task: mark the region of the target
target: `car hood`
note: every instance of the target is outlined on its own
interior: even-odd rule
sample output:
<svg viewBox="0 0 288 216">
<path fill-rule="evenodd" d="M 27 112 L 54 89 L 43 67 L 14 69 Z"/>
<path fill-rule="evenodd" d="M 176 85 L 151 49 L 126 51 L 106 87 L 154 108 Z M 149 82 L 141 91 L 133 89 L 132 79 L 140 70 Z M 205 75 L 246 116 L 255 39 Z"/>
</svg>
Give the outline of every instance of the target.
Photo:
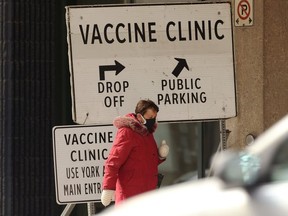
<svg viewBox="0 0 288 216">
<path fill-rule="evenodd" d="M 143 216 L 151 215 L 180 216 L 189 216 L 187 215 L 196 216 L 215 216 L 216 211 L 217 215 L 226 216 L 244 216 L 242 215 L 248 216 L 252 215 L 249 208 L 249 196 L 246 191 L 241 188 L 226 189 L 225 184 L 217 178 L 212 177 L 204 179 L 182 183 L 175 185 L 165 187 L 156 191 L 149 192 L 136 196 L 125 201 L 117 206 L 109 207 L 98 215 L 105 216 L 128 216 L 132 215 Z"/>
</svg>

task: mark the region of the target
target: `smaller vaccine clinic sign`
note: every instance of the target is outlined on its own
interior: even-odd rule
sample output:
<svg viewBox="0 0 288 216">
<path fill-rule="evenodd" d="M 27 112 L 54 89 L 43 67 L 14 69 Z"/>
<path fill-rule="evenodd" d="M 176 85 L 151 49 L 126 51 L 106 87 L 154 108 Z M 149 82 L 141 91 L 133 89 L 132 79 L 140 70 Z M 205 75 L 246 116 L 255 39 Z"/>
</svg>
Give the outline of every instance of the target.
<svg viewBox="0 0 288 216">
<path fill-rule="evenodd" d="M 73 104 L 73 120 L 82 125 L 84 121 L 88 124 L 110 124 L 116 116 L 123 115 L 134 110 L 135 104 L 141 99 L 152 99 L 159 107 L 158 122 L 165 122 L 231 118 L 236 116 L 233 43 L 231 15 L 231 3 L 215 3 L 193 4 L 186 3 L 178 4 L 127 5 L 99 6 L 70 6 L 66 7 L 67 36 L 71 78 L 71 88 Z"/>
<path fill-rule="evenodd" d="M 76 126 L 55 126 L 53 129 L 53 146 L 54 166 L 55 178 L 56 198 L 57 204 L 62 204 L 88 202 L 96 202 L 101 200 L 102 183 L 104 172 L 104 164 L 112 146 L 116 131 L 115 126 L 74 125 Z"/>
</svg>

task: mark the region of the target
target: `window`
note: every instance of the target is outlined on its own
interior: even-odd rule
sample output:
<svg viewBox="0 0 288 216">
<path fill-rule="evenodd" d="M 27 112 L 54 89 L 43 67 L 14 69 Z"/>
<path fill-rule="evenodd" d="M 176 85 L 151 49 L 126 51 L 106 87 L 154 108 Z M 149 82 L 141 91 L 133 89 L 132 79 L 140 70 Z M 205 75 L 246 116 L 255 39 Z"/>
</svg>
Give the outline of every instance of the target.
<svg viewBox="0 0 288 216">
<path fill-rule="evenodd" d="M 202 177 L 205 177 L 205 171 L 209 170 L 211 156 L 215 153 L 219 142 L 219 129 L 218 122 L 209 122 L 205 123 L 199 122 L 192 122 L 186 123 L 182 122 L 182 123 L 159 124 L 155 136 L 156 141 L 158 145 L 165 139 L 170 149 L 169 154 L 166 161 L 159 166 L 159 172 L 163 174 L 164 178 L 161 187 L 173 184 L 179 183 L 190 180 L 195 180 Z"/>
</svg>

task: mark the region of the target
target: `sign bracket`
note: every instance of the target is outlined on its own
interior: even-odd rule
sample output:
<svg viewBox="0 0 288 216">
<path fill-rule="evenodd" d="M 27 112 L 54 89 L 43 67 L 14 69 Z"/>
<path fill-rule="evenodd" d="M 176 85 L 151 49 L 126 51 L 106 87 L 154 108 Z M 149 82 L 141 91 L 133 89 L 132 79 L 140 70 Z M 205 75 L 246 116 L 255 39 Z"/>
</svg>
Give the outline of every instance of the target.
<svg viewBox="0 0 288 216">
<path fill-rule="evenodd" d="M 76 205 L 77 204 L 70 204 L 66 205 L 66 206 L 63 211 L 61 215 L 62 216 L 69 216 L 73 210 Z"/>
</svg>

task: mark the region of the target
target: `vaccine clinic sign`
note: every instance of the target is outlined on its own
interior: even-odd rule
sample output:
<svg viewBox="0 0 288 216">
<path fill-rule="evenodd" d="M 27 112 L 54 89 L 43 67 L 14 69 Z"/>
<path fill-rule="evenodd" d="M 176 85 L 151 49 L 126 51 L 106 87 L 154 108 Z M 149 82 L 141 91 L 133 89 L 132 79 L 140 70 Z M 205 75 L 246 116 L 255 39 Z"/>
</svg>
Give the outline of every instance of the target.
<svg viewBox="0 0 288 216">
<path fill-rule="evenodd" d="M 72 6 L 66 7 L 67 39 L 69 47 L 69 55 L 71 79 L 73 106 L 73 120 L 79 124 L 88 123 L 111 124 L 115 117 L 133 111 L 136 104 L 139 100 L 148 98 L 156 102 L 160 109 L 157 121 L 161 122 L 229 118 L 236 116 L 236 106 L 234 72 L 233 42 L 230 3 L 216 3 L 194 4 L 170 4 L 164 5 L 156 4 L 148 5 Z"/>
<path fill-rule="evenodd" d="M 102 183 L 104 172 L 104 163 L 107 158 L 113 143 L 116 132 L 116 128 L 112 126 L 74 125 L 76 126 L 57 126 L 53 128 L 53 148 L 55 180 L 56 196 L 56 200 L 58 204 L 62 204 L 101 201 Z"/>
</svg>

